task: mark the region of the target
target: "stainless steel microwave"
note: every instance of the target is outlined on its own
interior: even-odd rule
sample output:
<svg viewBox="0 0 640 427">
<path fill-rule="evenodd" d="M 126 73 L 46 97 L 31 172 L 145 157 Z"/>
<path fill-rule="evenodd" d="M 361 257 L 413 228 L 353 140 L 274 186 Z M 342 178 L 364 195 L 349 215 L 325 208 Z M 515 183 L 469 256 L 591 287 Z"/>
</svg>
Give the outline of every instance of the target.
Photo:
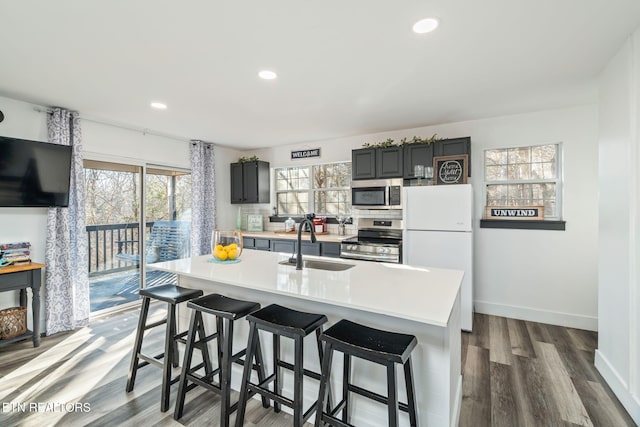
<svg viewBox="0 0 640 427">
<path fill-rule="evenodd" d="M 352 207 L 358 209 L 402 209 L 402 194 L 403 178 L 395 179 L 363 180 L 355 180 L 351 182 Z"/>
</svg>

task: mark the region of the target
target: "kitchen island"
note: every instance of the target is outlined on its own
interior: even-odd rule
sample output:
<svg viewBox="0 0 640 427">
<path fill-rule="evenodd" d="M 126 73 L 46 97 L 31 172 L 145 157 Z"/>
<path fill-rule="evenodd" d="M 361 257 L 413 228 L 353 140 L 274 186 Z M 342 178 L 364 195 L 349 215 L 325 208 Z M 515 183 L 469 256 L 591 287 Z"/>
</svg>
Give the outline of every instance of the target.
<svg viewBox="0 0 640 427">
<path fill-rule="evenodd" d="M 419 268 L 396 264 L 334 259 L 329 262 L 354 265 L 340 272 L 308 268 L 298 271 L 293 266 L 279 264 L 289 258 L 285 254 L 245 249 L 238 264 L 214 264 L 211 255 L 151 264 L 147 268 L 176 273 L 181 286 L 258 302 L 264 306 L 275 303 L 299 310 L 326 314 L 330 325 L 343 318 L 377 328 L 416 335 L 419 344 L 412 354 L 418 414 L 421 426 L 456 426 L 459 415 L 461 396 L 460 350 L 460 286 L 464 272 L 454 270 Z M 386 406 L 353 395 L 352 423 L 359 426 L 387 426 Z M 386 395 L 386 375 L 384 367 L 354 359 L 352 367 L 354 384 Z M 320 365 L 310 336 L 305 344 L 305 367 L 320 372 Z M 238 321 L 234 341 L 234 352 L 246 345 L 248 326 L 246 321 Z M 317 398 L 318 382 L 305 378 L 305 409 Z M 334 362 L 332 381 L 334 392 L 340 390 L 342 357 L 336 356 Z M 188 309 L 181 307 L 178 326 L 183 329 L 188 325 Z M 241 366 L 236 366 L 233 373 L 232 386 L 238 390 L 241 377 Z M 293 354 L 293 347 L 289 340 L 283 340 L 282 347 L 283 354 Z M 399 380 L 399 398 L 406 402 L 403 380 Z M 327 261 L 327 258 L 304 256 L 305 260 Z M 267 363 L 270 367 L 270 345 L 265 345 Z M 401 411 L 401 421 L 408 426 L 408 415 Z M 285 393 L 292 387 L 288 377 L 284 384 Z"/>
</svg>

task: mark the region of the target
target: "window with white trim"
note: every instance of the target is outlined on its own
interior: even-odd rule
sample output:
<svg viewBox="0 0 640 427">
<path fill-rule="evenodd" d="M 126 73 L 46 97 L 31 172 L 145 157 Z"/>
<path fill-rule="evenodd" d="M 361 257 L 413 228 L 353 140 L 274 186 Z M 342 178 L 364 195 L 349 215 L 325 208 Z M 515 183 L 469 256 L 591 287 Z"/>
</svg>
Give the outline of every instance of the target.
<svg viewBox="0 0 640 427">
<path fill-rule="evenodd" d="M 555 220 L 561 220 L 562 175 L 561 170 L 561 143 L 541 145 L 498 149 L 487 149 L 484 153 L 484 178 L 486 190 L 486 206 L 510 206 L 514 207 L 533 206 L 544 206 L 544 219 Z"/>
<path fill-rule="evenodd" d="M 339 162 L 308 166 L 279 168 L 275 168 L 276 199 L 278 215 L 300 215 L 313 212 L 318 215 L 329 216 L 351 214 L 351 194 L 350 190 L 351 174 L 351 162 Z"/>
</svg>

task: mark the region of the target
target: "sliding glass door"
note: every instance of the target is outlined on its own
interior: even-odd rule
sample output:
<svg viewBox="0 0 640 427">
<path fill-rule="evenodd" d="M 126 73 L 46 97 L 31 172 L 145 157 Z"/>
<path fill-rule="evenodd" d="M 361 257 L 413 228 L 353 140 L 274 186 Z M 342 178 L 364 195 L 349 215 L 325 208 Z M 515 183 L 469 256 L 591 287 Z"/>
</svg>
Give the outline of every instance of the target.
<svg viewBox="0 0 640 427">
<path fill-rule="evenodd" d="M 88 243 L 91 312 L 95 313 L 135 302 L 139 299 L 138 291 L 141 287 L 164 283 L 176 283 L 175 276 L 144 268 L 144 264 L 189 256 L 190 207 L 191 203 L 191 176 L 189 171 L 153 166 L 146 167 L 112 162 L 85 160 L 86 224 Z"/>
</svg>

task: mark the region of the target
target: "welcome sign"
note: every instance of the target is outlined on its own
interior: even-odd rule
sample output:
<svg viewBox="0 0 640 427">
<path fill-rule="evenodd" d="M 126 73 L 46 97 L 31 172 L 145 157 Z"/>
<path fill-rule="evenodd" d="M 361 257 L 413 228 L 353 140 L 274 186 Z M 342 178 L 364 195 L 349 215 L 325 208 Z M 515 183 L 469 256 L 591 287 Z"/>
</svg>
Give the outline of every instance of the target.
<svg viewBox="0 0 640 427">
<path fill-rule="evenodd" d="M 544 220 L 544 206 L 525 206 L 521 207 L 507 206 L 486 206 L 486 219 L 522 220 Z"/>
<path fill-rule="evenodd" d="M 296 159 L 300 159 L 316 157 L 320 157 L 320 148 L 317 148 L 313 149 L 301 150 L 291 151 L 291 158 L 292 160 Z"/>
</svg>

